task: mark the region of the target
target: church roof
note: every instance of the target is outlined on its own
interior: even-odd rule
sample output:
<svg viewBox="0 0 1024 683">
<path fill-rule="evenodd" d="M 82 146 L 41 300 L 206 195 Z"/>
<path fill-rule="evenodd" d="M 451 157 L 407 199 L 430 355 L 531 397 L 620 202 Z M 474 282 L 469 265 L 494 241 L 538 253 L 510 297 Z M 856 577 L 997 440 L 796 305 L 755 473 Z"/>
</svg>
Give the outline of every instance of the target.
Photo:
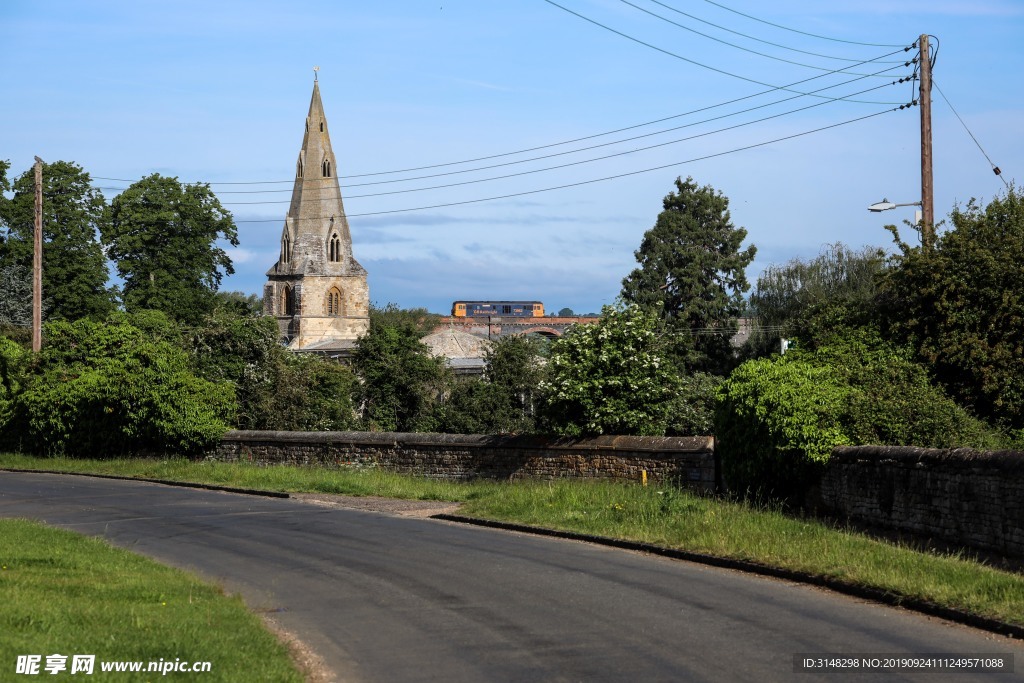
<svg viewBox="0 0 1024 683">
<path fill-rule="evenodd" d="M 430 349 L 430 354 L 436 357 L 441 356 L 450 359 L 482 359 L 492 343 L 488 340 L 460 330 L 446 329 L 423 337 L 421 341 Z"/>
</svg>

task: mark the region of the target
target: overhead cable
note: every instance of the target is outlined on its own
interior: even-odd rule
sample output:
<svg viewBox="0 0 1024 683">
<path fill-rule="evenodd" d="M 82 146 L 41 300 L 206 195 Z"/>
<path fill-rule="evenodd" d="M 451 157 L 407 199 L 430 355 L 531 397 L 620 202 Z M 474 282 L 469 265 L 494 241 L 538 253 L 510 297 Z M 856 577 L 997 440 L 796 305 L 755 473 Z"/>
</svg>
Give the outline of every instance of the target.
<svg viewBox="0 0 1024 683">
<path fill-rule="evenodd" d="M 800 108 L 713 130 L 674 140 L 622 151 L 588 159 L 535 169 L 491 177 L 423 187 L 387 191 L 365 194 L 347 195 L 348 199 L 364 198 L 434 190 L 506 179 L 566 168 L 636 153 L 700 138 L 737 129 L 832 103 L 828 101 L 821 101 Z M 290 204 L 290 200 L 281 200 L 223 202 L 228 206 L 239 205 Z M 335 201 L 335 197 L 325 197 L 319 201 Z M 890 85 L 888 84 L 861 91 L 865 92 Z"/>
<path fill-rule="evenodd" d="M 857 59 L 841 57 L 804 50 L 762 39 L 755 37 L 706 20 L 678 9 L 658 0 L 648 0 L 652 3 L 663 7 L 671 11 L 687 17 L 696 21 L 744 38 L 775 47 L 799 53 L 831 60 L 840 61 L 857 62 Z"/>
<path fill-rule="evenodd" d="M 999 177 L 1008 189 L 1010 186 L 1007 180 L 1002 176 L 1002 172 L 1000 168 L 996 166 L 987 153 L 982 147 L 979 142 L 939 86 L 933 78 L 932 83 L 943 99 L 950 108 L 968 134 L 989 163 L 995 175 Z"/>
<path fill-rule="evenodd" d="M 628 0 L 619 0 L 623 3 L 651 16 L 677 27 L 721 44 L 769 59 L 810 69 L 821 71 L 833 71 L 827 67 L 812 65 L 771 55 L 723 40 L 679 23 L 642 7 Z M 839 73 L 855 75 L 866 75 L 847 71 L 841 69 Z"/>
<path fill-rule="evenodd" d="M 903 109 L 907 105 L 902 105 L 845 121 L 790 135 L 721 152 L 648 168 L 582 181 L 489 197 L 408 208 L 344 214 L 347 218 L 368 216 L 407 213 L 500 200 L 549 192 L 634 176 L 740 152 L 749 150 L 866 120 Z M 269 219 L 238 220 L 234 223 L 281 223 L 281 218 Z M 301 220 L 319 220 L 317 219 L 297 219 Z"/>
<path fill-rule="evenodd" d="M 725 10 L 758 22 L 784 30 L 803 35 L 830 41 L 863 46 L 876 47 L 899 47 L 899 45 L 891 44 L 883 44 L 853 41 L 825 36 L 791 28 L 752 16 L 726 6 L 713 0 L 705 0 L 705 2 Z"/>
<path fill-rule="evenodd" d="M 652 44 L 618 30 L 565 7 L 551 0 L 544 1 L 566 12 L 606 30 L 634 42 L 672 57 L 714 72 L 758 85 L 775 87 L 768 83 L 734 73 L 706 64 L 691 59 Z M 855 103 L 889 105 L 897 103 L 872 101 L 848 100 Z M 792 92 L 801 92 L 782 87 L 777 89 L 786 90 Z M 907 46 L 904 50 L 910 50 Z M 810 93 L 799 93 L 808 95 Z"/>
</svg>

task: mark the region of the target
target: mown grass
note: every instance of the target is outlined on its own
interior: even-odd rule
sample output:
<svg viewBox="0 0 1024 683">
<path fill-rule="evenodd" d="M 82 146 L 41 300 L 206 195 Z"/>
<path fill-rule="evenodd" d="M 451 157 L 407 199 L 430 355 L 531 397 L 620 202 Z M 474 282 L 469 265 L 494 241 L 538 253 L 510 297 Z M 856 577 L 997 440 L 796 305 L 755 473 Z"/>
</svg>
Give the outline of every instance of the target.
<svg viewBox="0 0 1024 683">
<path fill-rule="evenodd" d="M 126 460 L 121 461 L 46 459 L 2 455 L 0 467 L 100 473 L 217 484 L 269 490 L 319 492 L 461 502 L 466 515 L 648 543 L 795 570 L 880 589 L 1024 626 L 1024 575 L 998 570 L 965 556 L 936 554 L 877 540 L 813 520 L 794 518 L 772 509 L 696 496 L 670 487 L 569 480 L 513 483 L 480 482 L 460 483 L 409 477 L 374 469 L 269 467 L 209 462 Z"/>
<path fill-rule="evenodd" d="M 18 655 L 42 655 L 38 677 L 71 680 L 84 676 L 90 680 L 151 681 L 162 677 L 160 673 L 101 672 L 101 661 L 160 661 L 211 662 L 209 673 L 167 673 L 168 680 L 241 681 L 301 682 L 303 677 L 292 664 L 287 650 L 240 601 L 182 571 L 167 567 L 96 539 L 25 520 L 0 518 L 0 665 L 12 681 Z M 96 655 L 93 674 L 71 674 L 72 655 Z M 53 676 L 45 670 L 46 657 L 55 654 L 67 655 L 66 670 Z"/>
</svg>

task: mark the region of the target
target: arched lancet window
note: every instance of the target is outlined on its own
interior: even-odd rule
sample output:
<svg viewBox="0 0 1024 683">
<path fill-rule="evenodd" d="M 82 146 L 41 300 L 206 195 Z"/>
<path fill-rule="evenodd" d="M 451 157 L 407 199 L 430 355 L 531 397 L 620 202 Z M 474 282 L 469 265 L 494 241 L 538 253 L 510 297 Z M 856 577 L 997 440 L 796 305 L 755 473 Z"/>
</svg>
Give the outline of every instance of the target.
<svg viewBox="0 0 1024 683">
<path fill-rule="evenodd" d="M 326 297 L 325 306 L 327 315 L 330 316 L 335 317 L 343 315 L 341 291 L 336 287 L 332 287 L 328 292 Z"/>
<path fill-rule="evenodd" d="M 322 173 L 323 177 L 331 177 L 331 164 L 329 159 L 324 159 L 322 166 Z"/>
<path fill-rule="evenodd" d="M 282 237 L 281 246 L 281 262 L 286 263 L 290 262 L 291 250 L 290 238 L 286 231 Z"/>
<path fill-rule="evenodd" d="M 294 315 L 294 297 L 293 289 L 289 286 L 286 285 L 281 292 L 281 303 L 280 310 L 283 315 Z"/>
<path fill-rule="evenodd" d="M 302 178 L 303 176 L 303 169 L 301 157 L 297 162 L 297 166 L 296 177 L 298 178 Z"/>
<path fill-rule="evenodd" d="M 324 128 L 324 124 L 322 120 L 320 123 L 320 132 L 323 132 Z"/>
<path fill-rule="evenodd" d="M 336 232 L 331 234 L 328 244 L 328 254 L 330 262 L 341 262 L 341 243 L 338 235 Z"/>
</svg>

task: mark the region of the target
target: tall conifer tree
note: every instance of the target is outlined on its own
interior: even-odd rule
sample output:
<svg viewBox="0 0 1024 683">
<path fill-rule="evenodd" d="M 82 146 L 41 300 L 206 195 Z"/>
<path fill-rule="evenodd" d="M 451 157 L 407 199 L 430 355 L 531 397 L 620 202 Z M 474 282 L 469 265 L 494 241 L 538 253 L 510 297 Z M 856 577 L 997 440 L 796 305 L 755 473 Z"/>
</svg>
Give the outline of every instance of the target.
<svg viewBox="0 0 1024 683">
<path fill-rule="evenodd" d="M 623 281 L 622 298 L 662 318 L 663 330 L 672 337 L 673 354 L 684 371 L 708 371 L 717 374 L 726 374 L 735 359 L 730 342 L 737 328 L 736 321 L 744 307 L 742 294 L 750 288 L 744 270 L 753 259 L 757 249 L 752 245 L 741 251 L 747 231 L 732 224 L 728 208 L 728 198 L 708 185 L 700 188 L 689 176 L 684 182 L 680 177 L 675 180 L 676 190 L 663 199 L 663 208 L 653 228 L 647 231 L 635 256 L 639 264 Z"/>
</svg>

